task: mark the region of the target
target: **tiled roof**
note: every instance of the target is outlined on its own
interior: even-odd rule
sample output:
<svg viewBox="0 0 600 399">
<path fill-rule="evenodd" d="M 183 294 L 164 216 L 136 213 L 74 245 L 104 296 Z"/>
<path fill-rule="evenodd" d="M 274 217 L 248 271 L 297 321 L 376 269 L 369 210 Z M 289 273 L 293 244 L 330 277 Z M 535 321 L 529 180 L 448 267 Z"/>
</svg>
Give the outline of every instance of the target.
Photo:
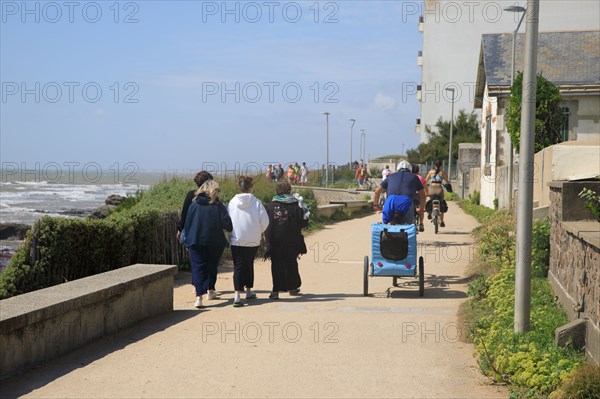
<svg viewBox="0 0 600 399">
<path fill-rule="evenodd" d="M 558 85 L 585 85 L 600 84 L 600 31 L 573 31 L 571 32 L 539 32 L 538 37 L 538 70 L 549 80 Z M 488 86 L 510 86 L 512 58 L 512 33 L 502 34 L 482 34 L 482 47 L 485 76 Z M 516 64 L 515 71 L 523 71 L 525 33 L 517 35 L 516 52 Z"/>
</svg>

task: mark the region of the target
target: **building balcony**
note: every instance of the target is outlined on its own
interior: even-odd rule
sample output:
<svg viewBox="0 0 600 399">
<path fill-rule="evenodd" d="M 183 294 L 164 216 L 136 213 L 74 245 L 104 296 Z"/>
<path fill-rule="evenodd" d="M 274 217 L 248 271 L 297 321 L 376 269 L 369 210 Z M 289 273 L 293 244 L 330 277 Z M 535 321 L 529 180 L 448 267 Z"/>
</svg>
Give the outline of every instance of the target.
<svg viewBox="0 0 600 399">
<path fill-rule="evenodd" d="M 419 103 L 422 99 L 422 85 L 417 85 L 416 98 Z"/>
<path fill-rule="evenodd" d="M 422 55 L 423 55 L 422 51 L 418 51 L 417 64 L 418 66 L 422 66 L 423 62 L 423 60 Z"/>
<path fill-rule="evenodd" d="M 421 132 L 421 120 L 422 119 L 418 118 L 416 120 L 415 132 L 418 134 L 422 133 Z"/>
<path fill-rule="evenodd" d="M 423 32 L 424 24 L 424 16 L 420 16 L 419 19 L 418 26 L 418 30 L 419 32 Z"/>
</svg>

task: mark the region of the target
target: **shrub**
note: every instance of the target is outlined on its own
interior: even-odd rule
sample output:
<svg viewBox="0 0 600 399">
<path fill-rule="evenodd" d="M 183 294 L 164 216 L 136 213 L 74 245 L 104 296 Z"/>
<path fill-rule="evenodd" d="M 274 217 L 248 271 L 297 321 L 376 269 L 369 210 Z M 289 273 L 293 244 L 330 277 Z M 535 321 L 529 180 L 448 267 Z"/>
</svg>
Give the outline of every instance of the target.
<svg viewBox="0 0 600 399">
<path fill-rule="evenodd" d="M 558 390 L 552 393 L 549 397 L 549 399 L 583 399 L 600 398 L 600 366 L 587 364 L 575 370 L 571 377 L 565 380 Z"/>
<path fill-rule="evenodd" d="M 447 201 L 456 201 L 460 200 L 460 198 L 457 193 L 453 192 L 452 193 L 446 192 L 445 191 L 444 198 Z"/>
<path fill-rule="evenodd" d="M 513 332 L 514 325 L 515 253 L 515 222 L 507 213 L 492 211 L 476 234 L 478 241 L 476 253 L 478 261 L 483 264 L 482 275 L 470 282 L 468 293 L 472 298 L 460 308 L 462 321 L 470 323 L 466 328 L 470 340 L 476 344 L 482 371 L 495 380 L 510 384 L 515 393 L 512 397 L 538 397 L 548 394 L 570 375 L 573 369 L 581 363 L 583 357 L 571 348 L 558 348 L 554 346 L 554 330 L 568 321 L 564 313 L 558 306 L 547 280 L 536 271 L 532 280 L 531 299 L 531 327 L 528 333 L 520 335 Z M 541 265 L 547 258 L 547 247 L 549 226 L 547 221 L 540 221 L 534 225 L 533 254 L 534 270 L 542 271 Z"/>
<path fill-rule="evenodd" d="M 600 195 L 594 191 L 590 189 L 585 188 L 579 193 L 579 197 L 586 200 L 586 207 L 596 216 L 598 221 L 600 222 Z"/>
<path fill-rule="evenodd" d="M 550 237 L 550 226 L 548 218 L 541 220 L 535 221 L 533 225 L 532 238 L 532 277 L 547 277 L 548 273 L 549 265 Z"/>
<path fill-rule="evenodd" d="M 471 197 L 470 202 L 475 205 L 480 205 L 480 192 L 476 191 L 474 191 Z"/>
</svg>

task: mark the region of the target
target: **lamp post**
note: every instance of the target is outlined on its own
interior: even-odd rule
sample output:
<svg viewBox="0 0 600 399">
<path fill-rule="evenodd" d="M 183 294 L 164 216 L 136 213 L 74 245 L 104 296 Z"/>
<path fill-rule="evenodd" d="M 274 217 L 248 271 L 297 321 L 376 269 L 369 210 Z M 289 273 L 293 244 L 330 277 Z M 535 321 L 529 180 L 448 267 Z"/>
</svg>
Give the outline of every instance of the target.
<svg viewBox="0 0 600 399">
<path fill-rule="evenodd" d="M 523 13 L 516 28 L 513 32 L 512 39 L 512 55 L 511 76 L 511 80 L 510 82 L 511 88 L 514 83 L 515 67 L 517 34 L 524 19 L 526 14 L 526 8 L 519 6 L 511 6 L 504 8 L 504 11 L 518 13 Z M 508 169 L 507 184 L 508 205 L 510 210 L 512 203 L 513 179 L 513 147 L 512 142 L 509 138 L 509 147 L 507 163 Z"/>
<path fill-rule="evenodd" d="M 328 112 L 322 112 L 324 113 L 322 114 L 326 116 L 326 155 L 325 176 L 325 181 L 326 179 L 325 186 L 327 189 L 328 185 L 328 180 L 329 160 L 329 117 L 330 113 Z"/>
<path fill-rule="evenodd" d="M 451 171 L 452 149 L 453 135 L 454 113 L 455 92 L 455 88 L 446 88 L 445 90 L 452 93 L 452 100 L 451 117 L 451 121 L 449 141 L 448 167 L 448 179 L 449 179 L 448 183 L 450 183 L 451 179 Z"/>
<path fill-rule="evenodd" d="M 349 119 L 350 123 L 351 121 L 352 123 L 350 127 L 350 150 L 349 167 L 351 170 L 352 164 L 352 145 L 353 131 L 353 127 L 356 121 L 355 119 Z"/>
<path fill-rule="evenodd" d="M 534 147 L 536 103 L 536 84 L 537 62 L 539 15 L 539 0 L 528 0 L 528 6 L 525 42 L 525 51 L 522 92 L 520 135 L 520 152 L 517 213 L 518 217 L 516 241 L 517 245 L 516 254 L 515 283 L 514 332 L 518 334 L 523 334 L 530 330 L 531 280 L 532 230 L 534 168 Z"/>
<path fill-rule="evenodd" d="M 361 129 L 361 155 L 360 155 L 364 165 L 365 162 L 366 142 L 366 135 L 364 129 Z"/>
</svg>

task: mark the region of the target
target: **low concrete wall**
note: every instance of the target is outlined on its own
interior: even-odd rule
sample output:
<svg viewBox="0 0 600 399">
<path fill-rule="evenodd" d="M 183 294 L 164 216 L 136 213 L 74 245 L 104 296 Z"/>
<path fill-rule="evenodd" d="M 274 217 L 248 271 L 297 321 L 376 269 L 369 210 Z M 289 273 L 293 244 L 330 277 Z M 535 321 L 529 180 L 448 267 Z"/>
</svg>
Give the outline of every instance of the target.
<svg viewBox="0 0 600 399">
<path fill-rule="evenodd" d="M 317 207 L 317 216 L 320 217 L 330 218 L 339 210 L 345 207 L 344 206 L 343 204 L 330 204 L 328 205 L 321 205 Z"/>
<path fill-rule="evenodd" d="M 52 358 L 70 351 L 86 343 L 121 329 L 145 318 L 173 310 L 173 287 L 174 275 L 178 272 L 175 266 L 137 264 L 6 299 L 0 302 L 0 379 L 7 377 L 20 369 Z"/>
<path fill-rule="evenodd" d="M 571 321 L 579 319 L 586 319 L 586 329 L 585 346 L 587 356 L 600 364 L 600 224 L 595 220 L 593 215 L 585 206 L 585 202 L 577 195 L 584 186 L 600 192 L 600 182 L 554 182 L 550 185 L 550 198 L 549 217 L 551 229 L 550 244 L 550 265 L 548 278 L 564 310 Z"/>
</svg>

